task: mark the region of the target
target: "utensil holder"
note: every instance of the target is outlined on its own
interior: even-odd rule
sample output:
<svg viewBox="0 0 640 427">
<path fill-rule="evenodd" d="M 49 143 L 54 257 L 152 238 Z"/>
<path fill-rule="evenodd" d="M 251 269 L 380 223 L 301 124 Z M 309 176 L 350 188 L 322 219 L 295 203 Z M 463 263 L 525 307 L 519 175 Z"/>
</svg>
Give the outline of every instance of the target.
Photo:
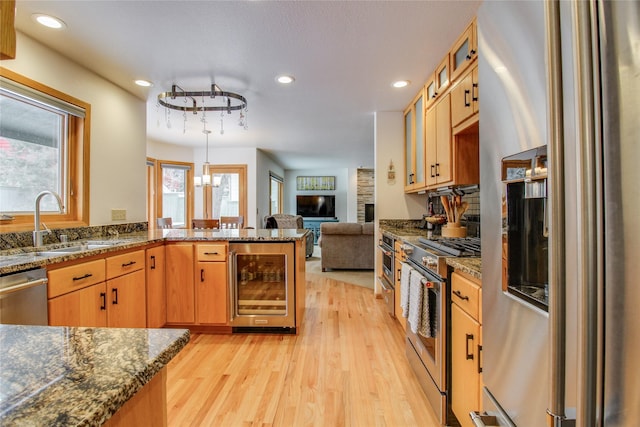
<svg viewBox="0 0 640 427">
<path fill-rule="evenodd" d="M 442 226 L 441 233 L 442 237 L 467 237 L 467 231 L 466 227 L 453 223 L 449 223 Z"/>
</svg>

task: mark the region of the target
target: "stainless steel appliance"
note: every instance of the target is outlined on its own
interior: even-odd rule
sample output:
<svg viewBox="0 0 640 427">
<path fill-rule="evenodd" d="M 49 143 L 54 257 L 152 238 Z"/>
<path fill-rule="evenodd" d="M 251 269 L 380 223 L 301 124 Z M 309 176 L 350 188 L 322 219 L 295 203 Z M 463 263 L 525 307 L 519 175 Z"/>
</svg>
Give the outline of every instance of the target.
<svg viewBox="0 0 640 427">
<path fill-rule="evenodd" d="M 480 133 L 482 247 L 491 249 L 482 252 L 483 370 L 483 410 L 497 419 L 490 425 L 545 426 L 632 426 L 640 421 L 640 390 L 637 379 L 637 362 L 640 358 L 640 311 L 636 309 L 640 296 L 640 263 L 636 262 L 640 249 L 639 193 L 640 125 L 640 64 L 638 46 L 640 6 L 639 2 L 590 0 L 577 2 L 483 2 L 478 11 L 480 96 L 483 100 Z M 548 147 L 548 312 L 502 289 L 501 213 L 501 158 L 543 145 Z M 510 250 L 507 257 L 519 256 Z"/>
<path fill-rule="evenodd" d="M 502 237 L 503 289 L 515 296 L 546 311 L 548 307 L 548 231 L 547 174 L 547 160 L 546 145 L 506 157 L 502 161 L 502 175 L 503 189 L 502 202 L 504 206 L 502 210 Z"/>
<path fill-rule="evenodd" d="M 450 304 L 451 300 L 446 279 L 447 275 L 446 257 L 457 256 L 480 256 L 480 240 L 476 238 L 436 238 L 430 239 L 418 238 L 417 242 L 403 246 L 406 263 L 422 276 L 421 282 L 425 285 L 424 298 L 428 306 L 430 331 L 427 336 L 412 332 L 411 323 L 409 319 L 406 331 L 406 355 L 420 384 L 442 425 L 458 424 L 450 408 L 450 397 L 448 393 L 450 382 L 448 371 L 449 337 Z"/>
<path fill-rule="evenodd" d="M 395 315 L 395 276 L 394 272 L 395 266 L 395 239 L 383 233 L 382 238 L 379 242 L 378 247 L 382 254 L 381 273 L 377 278 L 382 290 L 382 297 L 385 301 L 385 305 L 389 314 L 393 316 Z"/>
<path fill-rule="evenodd" d="M 266 331 L 274 329 L 281 333 L 286 329 L 295 334 L 296 319 L 295 314 L 295 266 L 294 243 L 275 243 L 233 242 L 229 244 L 230 252 L 230 269 L 229 276 L 231 325 L 234 331 L 247 331 L 251 330 Z"/>
<path fill-rule="evenodd" d="M 47 284 L 48 282 L 45 269 L 35 269 L 32 270 L 11 274 L 0 277 L 0 324 L 48 325 L 47 290 Z"/>
</svg>

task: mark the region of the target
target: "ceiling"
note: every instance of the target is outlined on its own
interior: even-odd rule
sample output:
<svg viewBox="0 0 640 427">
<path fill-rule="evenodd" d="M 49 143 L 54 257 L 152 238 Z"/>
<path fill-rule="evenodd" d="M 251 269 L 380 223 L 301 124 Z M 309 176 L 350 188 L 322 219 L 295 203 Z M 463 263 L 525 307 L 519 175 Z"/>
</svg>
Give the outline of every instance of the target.
<svg viewBox="0 0 640 427">
<path fill-rule="evenodd" d="M 220 134 L 220 112 L 207 115 L 207 128 L 212 130 L 209 141 L 215 156 L 215 147 L 256 147 L 265 151 L 286 169 L 354 168 L 374 166 L 374 112 L 403 111 L 474 15 L 481 1 L 138 1 L 37 1 L 17 0 L 16 28 L 22 32 L 109 80 L 147 102 L 147 133 L 150 140 L 192 147 L 205 147 L 200 118 L 189 115 L 185 126 L 182 111 L 171 111 L 168 129 L 164 108 L 157 107 L 157 94 L 170 90 L 173 83 L 188 91 L 206 91 L 214 82 L 223 90 L 242 94 L 248 101 L 248 130 L 238 126 L 237 112 L 224 120 L 224 135 Z M 65 30 L 51 30 L 36 24 L 31 17 L 35 12 L 55 15 L 66 23 Z M 281 73 L 295 76 L 295 82 L 287 86 L 280 85 L 274 78 Z M 134 79 L 146 79 L 153 82 L 152 88 L 141 88 L 133 84 Z M 411 85 L 396 90 L 390 83 L 400 79 L 411 80 Z"/>
</svg>

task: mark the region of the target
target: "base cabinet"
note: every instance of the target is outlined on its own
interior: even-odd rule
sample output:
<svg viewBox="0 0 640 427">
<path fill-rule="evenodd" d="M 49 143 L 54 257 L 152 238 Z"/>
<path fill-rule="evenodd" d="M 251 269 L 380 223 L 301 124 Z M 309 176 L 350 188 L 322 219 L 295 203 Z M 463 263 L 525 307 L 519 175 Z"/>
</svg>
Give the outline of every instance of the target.
<svg viewBox="0 0 640 427">
<path fill-rule="evenodd" d="M 106 296 L 106 288 L 104 283 L 99 283 L 48 300 L 49 326 L 72 326 L 103 327 L 107 327 Z"/>
<path fill-rule="evenodd" d="M 452 409 L 462 427 L 475 427 L 469 416 L 470 411 L 477 411 L 481 406 L 482 365 L 481 356 L 482 344 L 481 340 L 480 283 L 454 272 L 452 276 L 451 287 L 452 291 L 451 328 L 451 385 Z"/>
<path fill-rule="evenodd" d="M 165 249 L 166 253 L 166 297 L 167 323 L 180 324 L 187 324 L 195 322 L 195 303 L 194 274 L 194 245 L 190 243 L 177 243 L 175 244 L 168 244 Z"/>
<path fill-rule="evenodd" d="M 158 328 L 163 327 L 166 323 L 166 297 L 165 274 L 165 246 L 163 245 L 146 249 L 146 276 L 147 292 L 146 296 L 147 310 L 147 328 Z"/>
<path fill-rule="evenodd" d="M 225 244 L 198 244 L 196 250 L 197 254 L 196 279 L 196 296 L 197 306 L 196 315 L 197 323 L 202 324 L 219 324 L 224 325 L 228 323 L 229 319 L 227 308 L 229 304 L 228 299 L 228 284 L 226 256 L 227 252 Z"/>
</svg>

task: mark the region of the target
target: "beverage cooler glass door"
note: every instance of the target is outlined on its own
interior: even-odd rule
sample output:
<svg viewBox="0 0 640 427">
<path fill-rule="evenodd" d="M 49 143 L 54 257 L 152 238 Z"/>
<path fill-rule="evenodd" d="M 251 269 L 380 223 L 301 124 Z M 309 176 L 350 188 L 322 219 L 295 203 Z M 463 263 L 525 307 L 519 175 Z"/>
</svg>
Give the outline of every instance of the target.
<svg viewBox="0 0 640 427">
<path fill-rule="evenodd" d="M 230 248 L 232 258 L 230 279 L 231 315 L 231 326 L 266 327 L 295 327 L 295 286 L 294 247 L 293 243 L 231 243 Z"/>
</svg>

